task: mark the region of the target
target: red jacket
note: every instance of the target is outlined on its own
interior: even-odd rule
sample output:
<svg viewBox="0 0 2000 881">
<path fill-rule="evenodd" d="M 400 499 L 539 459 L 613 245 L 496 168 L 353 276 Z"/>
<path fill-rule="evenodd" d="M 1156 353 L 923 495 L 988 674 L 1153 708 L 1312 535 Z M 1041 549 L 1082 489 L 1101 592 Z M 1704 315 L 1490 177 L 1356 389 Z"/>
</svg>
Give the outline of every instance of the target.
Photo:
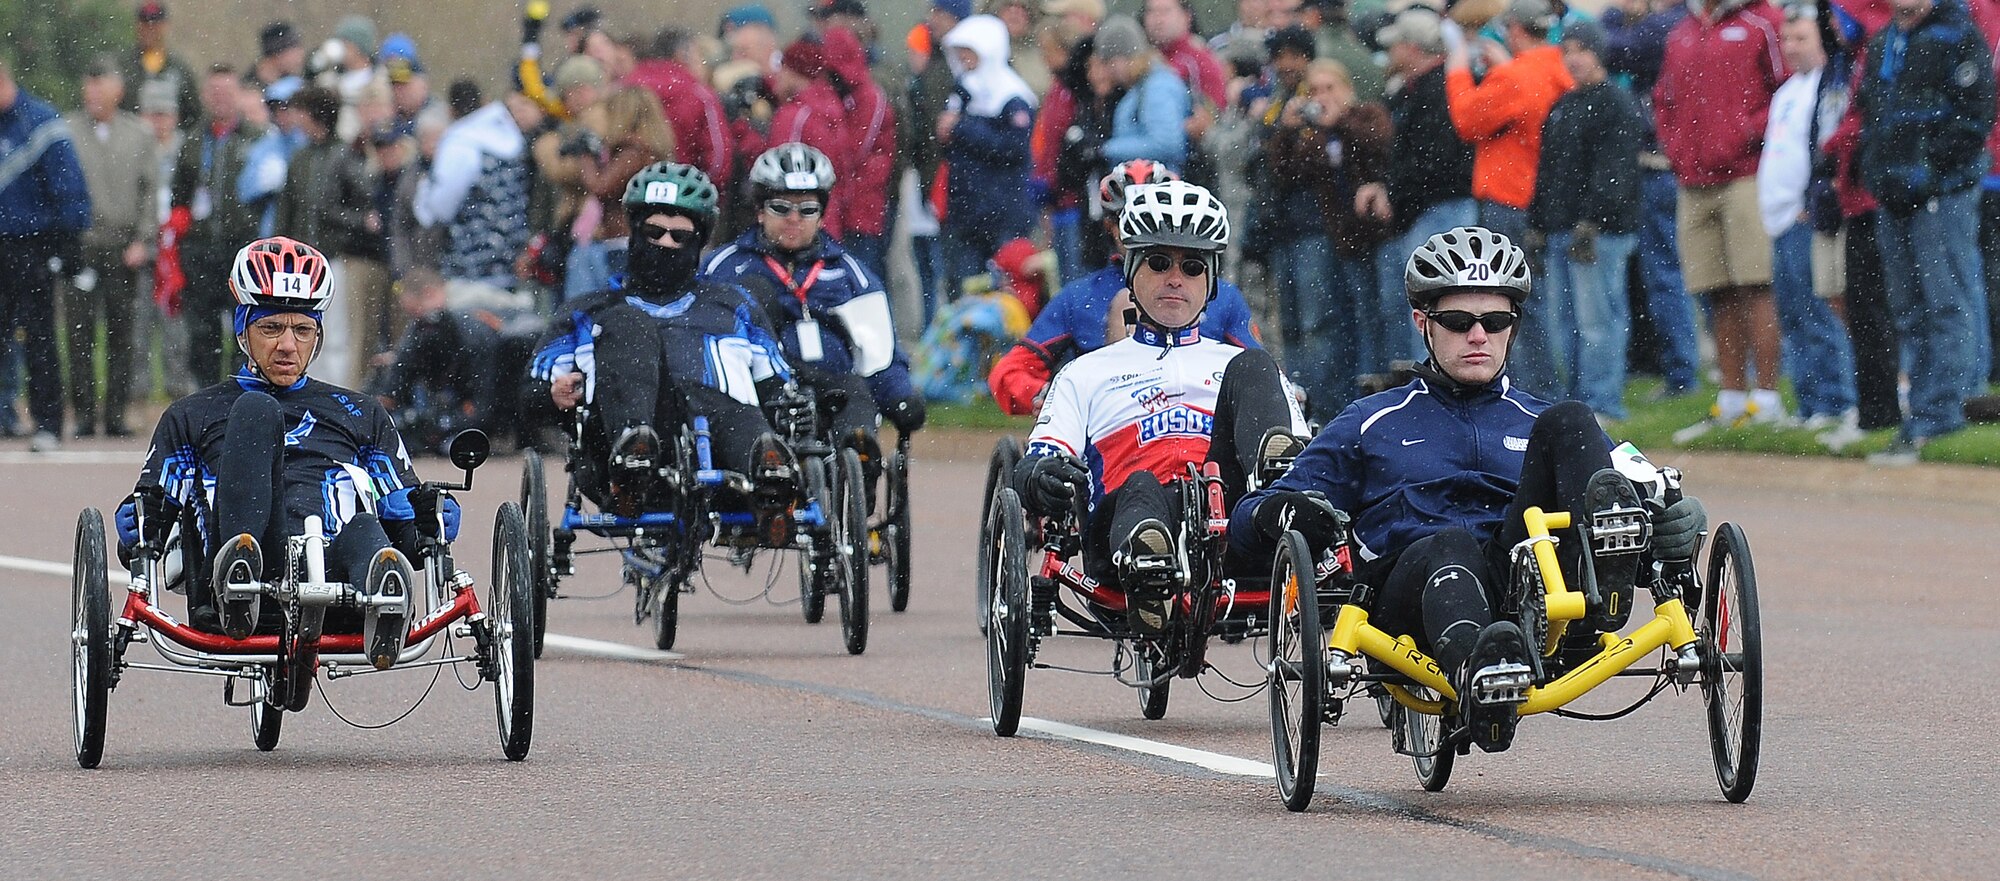
<svg viewBox="0 0 2000 881">
<path fill-rule="evenodd" d="M 844 28 L 828 28 L 822 32 L 822 43 L 828 67 L 845 89 L 846 126 L 852 141 L 852 166 L 839 170 L 834 201 L 840 204 L 846 229 L 860 234 L 886 236 L 889 229 L 888 204 L 897 163 L 897 119 L 893 103 L 870 75 L 865 50 L 857 38 Z"/>
<path fill-rule="evenodd" d="M 1669 33 L 1661 75 L 1653 94 L 1659 140 L 1675 174 L 1684 187 L 1713 186 L 1755 176 L 1758 169 L 1772 96 L 1789 74 L 1780 51 L 1781 13 L 1767 0 L 1722 0 L 1711 19 L 1696 12 L 1684 19 Z"/>
<path fill-rule="evenodd" d="M 1167 62 L 1195 94 L 1206 97 L 1215 108 L 1227 107 L 1227 79 L 1221 66 L 1213 54 L 1189 36 L 1161 50 Z"/>
<path fill-rule="evenodd" d="M 797 142 L 816 148 L 828 156 L 838 176 L 842 170 L 854 167 L 854 146 L 857 140 L 848 130 L 845 105 L 833 87 L 825 81 L 816 79 L 777 109 L 768 135 L 762 144 L 757 144 L 757 153 L 776 145 Z M 822 229 L 838 241 L 846 228 L 846 212 L 840 199 L 834 199 L 824 215 Z"/>
<path fill-rule="evenodd" d="M 731 136 L 727 120 L 717 94 L 679 62 L 669 59 L 649 59 L 638 63 L 626 80 L 627 84 L 645 87 L 658 95 L 675 138 L 675 160 L 699 168 L 709 176 L 721 192 L 727 192 L 732 169 Z"/>
<path fill-rule="evenodd" d="M 1066 135 L 1077 114 L 1075 97 L 1059 79 L 1052 84 L 1037 115 L 1034 132 L 1031 137 L 1031 152 L 1033 160 L 1032 178 L 1044 188 L 1052 191 L 1055 183 L 1057 161 Z M 1072 191 L 1053 192 L 1053 207 L 1060 209 L 1074 209 L 1081 204 L 1080 194 Z"/>
</svg>

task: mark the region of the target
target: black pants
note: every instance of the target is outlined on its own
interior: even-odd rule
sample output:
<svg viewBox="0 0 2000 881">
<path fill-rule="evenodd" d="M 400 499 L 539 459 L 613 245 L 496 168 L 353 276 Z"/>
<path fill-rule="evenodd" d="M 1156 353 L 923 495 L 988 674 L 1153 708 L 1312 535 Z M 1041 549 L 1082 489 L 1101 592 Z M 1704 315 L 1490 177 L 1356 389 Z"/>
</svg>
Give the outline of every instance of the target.
<svg viewBox="0 0 2000 881">
<path fill-rule="evenodd" d="M 1587 405 L 1573 401 L 1552 406 L 1536 420 L 1525 454 L 1519 485 L 1496 538 L 1485 543 L 1463 528 L 1453 527 L 1418 540 L 1396 553 L 1361 564 L 1356 578 L 1379 587 L 1371 622 L 1392 635 L 1410 634 L 1447 672 L 1457 669 L 1471 650 L 1471 639 L 1442 640 L 1445 633 L 1462 622 L 1481 628 L 1494 620 L 1494 609 L 1507 585 L 1509 550 L 1527 537 L 1523 513 L 1532 506 L 1584 515 L 1590 476 L 1611 465 L 1603 434 Z M 1558 545 L 1558 557 L 1564 572 L 1574 573 L 1581 549 L 1573 540 Z"/>
<path fill-rule="evenodd" d="M 1900 371 L 1900 350 L 1895 322 L 1888 301 L 1881 256 L 1874 240 L 1879 211 L 1847 219 L 1845 247 L 1846 266 L 1845 317 L 1855 357 L 1857 404 L 1860 428 L 1871 430 L 1899 425 L 1902 420 L 1898 394 L 1898 378 Z"/>
<path fill-rule="evenodd" d="M 229 271 L 232 265 L 234 251 L 224 246 L 191 243 L 183 255 L 182 264 L 187 283 L 182 294 L 183 316 L 188 332 L 188 369 L 197 387 L 206 387 L 224 378 L 224 354 L 229 342 L 224 333 L 224 324 L 232 313 L 234 302 L 229 286 Z"/>
<path fill-rule="evenodd" d="M 594 406 L 606 436 L 604 449 L 596 451 L 594 458 L 604 458 L 621 429 L 640 424 L 651 425 L 663 435 L 701 415 L 708 419 L 714 465 L 719 469 L 742 472 L 749 469 L 752 445 L 760 435 L 770 430 L 768 421 L 759 407 L 743 403 L 702 382 L 700 377 L 676 377 L 667 369 L 658 322 L 631 305 L 622 304 L 608 308 L 597 321 L 604 331 L 595 342 L 597 371 Z"/>
<path fill-rule="evenodd" d="M 1257 467 L 1258 443 L 1269 428 L 1291 426 L 1291 414 L 1277 367 L 1268 352 L 1252 349 L 1239 354 L 1226 366 L 1218 395 L 1207 460 L 1217 464 L 1225 490 L 1224 511 L 1230 510 L 1246 490 L 1247 476 Z M 1101 581 L 1114 582 L 1111 555 L 1145 519 L 1158 519 L 1172 527 L 1178 522 L 1180 510 L 1177 491 L 1149 471 L 1132 473 L 1122 485 L 1107 492 L 1092 511 L 1086 531 L 1085 562 L 1091 576 Z M 1236 571 L 1235 559 L 1225 561 L 1225 570 Z M 1268 567 L 1267 560 L 1248 568 Z"/>
<path fill-rule="evenodd" d="M 105 427 L 122 427 L 134 372 L 133 315 L 139 273 L 123 264 L 123 247 L 86 244 L 82 248 L 84 264 L 95 271 L 98 279 L 92 290 L 84 291 L 74 285 L 66 285 L 63 301 L 64 320 L 68 327 L 69 399 L 77 428 L 87 430 L 93 429 L 98 415 L 97 399 L 101 388 L 104 403 L 103 416 Z M 100 385 L 95 375 L 96 329 L 101 318 L 105 331 L 106 379 Z"/>
<path fill-rule="evenodd" d="M 29 410 L 38 431 L 61 433 L 63 423 L 64 392 L 54 327 L 55 291 L 49 264 L 56 252 L 54 239 L 46 235 L 0 237 L 0 332 L 11 334 L 18 328 L 24 335 L 23 363 L 26 371 Z"/>
</svg>

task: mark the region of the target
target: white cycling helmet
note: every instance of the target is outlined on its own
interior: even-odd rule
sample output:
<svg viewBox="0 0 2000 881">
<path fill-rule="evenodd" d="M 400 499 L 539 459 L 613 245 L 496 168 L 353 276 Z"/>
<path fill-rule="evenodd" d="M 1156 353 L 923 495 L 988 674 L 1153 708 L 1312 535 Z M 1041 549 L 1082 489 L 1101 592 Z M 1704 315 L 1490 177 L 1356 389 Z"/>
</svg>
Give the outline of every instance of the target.
<svg viewBox="0 0 2000 881">
<path fill-rule="evenodd" d="M 1405 271 L 1406 296 L 1413 308 L 1424 309 L 1446 294 L 1465 289 L 1493 290 L 1510 298 L 1517 308 L 1531 293 L 1532 281 L 1527 259 L 1523 251 L 1506 236 L 1479 226 L 1464 226 L 1433 235 L 1409 257 Z"/>
<path fill-rule="evenodd" d="M 835 184 L 836 176 L 831 161 L 824 153 L 803 143 L 791 142 L 771 148 L 757 157 L 750 171 L 750 183 L 766 192 L 830 192 Z"/>
<path fill-rule="evenodd" d="M 1131 186 L 1126 191 L 1126 206 L 1121 215 L 1119 230 L 1121 241 L 1128 250 L 1135 251 L 1156 247 L 1171 247 L 1220 254 L 1228 245 L 1231 229 L 1227 211 L 1219 200 L 1206 188 L 1180 180 L 1169 180 L 1158 183 Z"/>
</svg>

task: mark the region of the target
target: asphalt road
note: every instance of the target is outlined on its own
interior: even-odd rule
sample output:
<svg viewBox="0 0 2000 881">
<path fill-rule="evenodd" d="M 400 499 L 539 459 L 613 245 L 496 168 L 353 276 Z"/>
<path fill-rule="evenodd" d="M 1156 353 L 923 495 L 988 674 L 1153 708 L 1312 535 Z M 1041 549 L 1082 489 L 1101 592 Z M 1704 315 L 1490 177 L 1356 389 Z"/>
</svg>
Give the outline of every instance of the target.
<svg viewBox="0 0 2000 881">
<path fill-rule="evenodd" d="M 1027 681 L 1026 715 L 1068 727 L 1024 722 L 1024 737 L 1002 741 L 987 728 L 984 655 L 970 610 L 975 511 L 988 439 L 946 436 L 921 444 L 915 476 L 918 576 L 910 612 L 891 615 L 879 586 L 868 653 L 847 657 L 835 622 L 803 624 L 791 565 L 744 575 L 712 562 L 710 584 L 684 600 L 679 658 L 622 657 L 589 641 L 650 645 L 630 616 L 630 594 L 555 602 L 550 631 L 568 636 L 539 665 L 534 750 L 523 764 L 501 759 L 490 686 L 467 693 L 447 673 L 410 718 L 379 732 L 350 729 L 319 703 L 287 720 L 282 745 L 266 755 L 251 746 L 245 710 L 222 707 L 215 680 L 132 670 L 113 696 L 104 767 L 82 772 L 71 759 L 66 576 L 76 511 L 114 505 L 136 474 L 138 445 L 79 445 L 54 458 L 0 449 L 0 702 L 0 877 L 407 878 L 1117 878 L 1326 877 L 1399 879 L 1794 878 L 1989 878 L 2000 859 L 1999 634 L 1994 598 L 2000 474 L 1934 467 L 1885 472 L 1851 464 L 1712 458 L 1682 462 L 1713 515 L 1749 529 L 1763 598 L 1767 672 L 1763 772 L 1748 804 L 1723 803 L 1715 785 L 1698 694 L 1668 695 L 1620 722 L 1527 719 L 1510 753 L 1463 757 L 1446 792 L 1425 794 L 1366 706 L 1325 737 L 1319 798 L 1307 815 L 1287 814 L 1275 797 L 1264 698 L 1222 704 L 1178 681 L 1166 720 L 1142 721 L 1133 693 L 1104 677 L 1035 670 Z M 501 458 L 481 470 L 458 551 L 461 566 L 484 580 L 494 509 L 518 487 L 519 460 Z M 393 718 L 426 691 L 429 672 L 333 682 L 324 692 L 357 723 Z M 1046 649 L 1044 661 L 1105 669 L 1109 647 L 1085 641 Z M 616 589 L 615 562 L 597 556 L 566 586 L 579 595 Z M 1238 680 L 1260 676 L 1250 645 L 1217 647 L 1215 662 Z M 1587 699 L 1598 710 L 1620 707 L 1644 686 L 1620 681 Z M 1241 692 L 1211 678 L 1218 696 Z"/>
</svg>

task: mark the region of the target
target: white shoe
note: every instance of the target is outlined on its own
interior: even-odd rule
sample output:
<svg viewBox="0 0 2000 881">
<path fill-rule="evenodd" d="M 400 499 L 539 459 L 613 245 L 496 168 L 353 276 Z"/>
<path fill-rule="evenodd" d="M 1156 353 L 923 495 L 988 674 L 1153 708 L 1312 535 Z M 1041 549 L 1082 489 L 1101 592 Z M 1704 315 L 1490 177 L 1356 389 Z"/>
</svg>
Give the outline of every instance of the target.
<svg viewBox="0 0 2000 881">
<path fill-rule="evenodd" d="M 58 436 L 52 432 L 44 430 L 35 433 L 32 437 L 29 448 L 33 452 L 52 452 L 58 450 L 61 445 Z"/>
<path fill-rule="evenodd" d="M 1851 409 L 1836 417 L 1827 417 L 1834 422 L 1830 428 L 1817 434 L 1814 439 L 1836 453 L 1867 436 L 1858 426 L 1858 411 Z"/>
</svg>

